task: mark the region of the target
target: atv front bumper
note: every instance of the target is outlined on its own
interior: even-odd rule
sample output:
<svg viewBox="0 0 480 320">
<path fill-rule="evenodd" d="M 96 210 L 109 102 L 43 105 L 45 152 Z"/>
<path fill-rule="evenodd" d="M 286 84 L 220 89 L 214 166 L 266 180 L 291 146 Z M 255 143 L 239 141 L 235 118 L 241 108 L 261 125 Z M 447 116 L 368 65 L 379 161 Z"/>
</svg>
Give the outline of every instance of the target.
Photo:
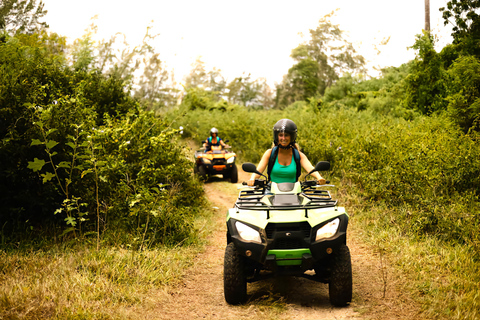
<svg viewBox="0 0 480 320">
<path fill-rule="evenodd" d="M 294 231 L 276 232 L 273 237 L 268 238 L 267 233 L 263 230 L 259 230 L 262 239 L 262 243 L 258 243 L 250 241 L 246 241 L 239 236 L 234 225 L 236 220 L 231 218 L 227 223 L 227 227 L 229 231 L 227 242 L 233 242 L 238 252 L 242 255 L 262 265 L 268 270 L 274 270 L 278 267 L 289 266 L 297 266 L 304 270 L 310 270 L 315 265 L 335 254 L 342 244 L 346 244 L 346 233 L 348 221 L 348 216 L 344 215 L 340 227 L 336 234 L 331 238 L 315 241 L 314 236 L 316 228 L 312 228 L 309 237 L 305 237 L 300 231 Z"/>
<path fill-rule="evenodd" d="M 209 175 L 213 175 L 230 173 L 232 170 L 233 166 L 235 166 L 235 163 L 225 163 L 223 164 L 202 164 L 205 168 L 206 173 Z"/>
</svg>

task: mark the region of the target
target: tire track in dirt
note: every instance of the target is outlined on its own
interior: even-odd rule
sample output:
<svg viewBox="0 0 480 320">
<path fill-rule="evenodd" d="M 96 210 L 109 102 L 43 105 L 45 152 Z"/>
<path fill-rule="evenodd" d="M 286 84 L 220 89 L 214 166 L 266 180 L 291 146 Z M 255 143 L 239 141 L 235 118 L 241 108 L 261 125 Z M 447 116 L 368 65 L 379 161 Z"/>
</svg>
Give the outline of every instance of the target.
<svg viewBox="0 0 480 320">
<path fill-rule="evenodd" d="M 223 294 L 223 259 L 226 242 L 226 228 L 225 221 L 226 211 L 233 206 L 238 193 L 237 188 L 240 184 L 232 184 L 214 177 L 204 184 L 205 191 L 215 213 L 214 231 L 210 235 L 204 251 L 196 257 L 193 265 L 188 271 L 181 284 L 175 287 L 166 289 L 159 302 L 159 307 L 163 311 L 150 318 L 165 319 L 337 319 L 411 319 L 418 318 L 419 308 L 401 288 L 401 277 L 395 275 L 391 268 L 383 267 L 379 256 L 361 242 L 362 233 L 350 225 L 347 243 L 351 250 L 353 274 L 353 300 L 350 306 L 345 308 L 335 308 L 330 305 L 328 295 L 328 285 L 302 278 L 284 277 L 248 284 L 249 302 L 241 306 L 231 306 L 225 302 Z M 249 176 L 239 168 L 239 182 L 245 181 Z"/>
</svg>

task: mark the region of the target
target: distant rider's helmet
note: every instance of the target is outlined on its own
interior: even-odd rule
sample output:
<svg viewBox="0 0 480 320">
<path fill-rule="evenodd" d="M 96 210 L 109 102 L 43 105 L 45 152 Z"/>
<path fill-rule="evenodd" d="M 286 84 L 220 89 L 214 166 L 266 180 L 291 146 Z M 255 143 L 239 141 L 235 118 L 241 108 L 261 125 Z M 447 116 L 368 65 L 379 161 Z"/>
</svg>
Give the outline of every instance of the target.
<svg viewBox="0 0 480 320">
<path fill-rule="evenodd" d="M 210 131 L 210 136 L 213 136 L 214 132 L 218 138 L 218 128 L 217 130 L 214 126 Z"/>
<path fill-rule="evenodd" d="M 295 123 L 291 120 L 287 119 L 281 119 L 274 125 L 273 130 L 274 145 L 279 145 L 279 139 L 278 137 L 279 133 L 284 132 L 290 134 L 291 140 L 290 144 L 288 148 L 295 145 L 297 136 L 297 127 Z"/>
</svg>

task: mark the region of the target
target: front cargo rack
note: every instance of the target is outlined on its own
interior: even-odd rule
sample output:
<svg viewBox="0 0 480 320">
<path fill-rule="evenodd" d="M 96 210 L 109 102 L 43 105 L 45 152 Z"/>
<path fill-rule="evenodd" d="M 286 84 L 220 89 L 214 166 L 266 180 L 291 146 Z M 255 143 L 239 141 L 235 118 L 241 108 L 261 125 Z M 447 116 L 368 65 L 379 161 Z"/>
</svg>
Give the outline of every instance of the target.
<svg viewBox="0 0 480 320">
<path fill-rule="evenodd" d="M 289 196 L 297 199 L 298 203 L 274 205 L 269 205 L 261 201 L 264 196 L 269 197 L 269 201 L 276 195 L 269 195 L 264 193 L 264 188 L 252 190 L 242 190 L 235 204 L 236 210 L 247 210 L 266 211 L 268 220 L 270 215 L 270 210 L 305 210 L 305 217 L 308 218 L 308 210 L 329 207 L 335 207 L 337 204 L 337 200 L 332 199 L 329 191 L 325 190 L 307 189 L 299 195 L 293 194 L 282 194 L 282 196 Z M 300 204 L 301 196 L 306 198 L 310 201 L 305 204 Z"/>
</svg>

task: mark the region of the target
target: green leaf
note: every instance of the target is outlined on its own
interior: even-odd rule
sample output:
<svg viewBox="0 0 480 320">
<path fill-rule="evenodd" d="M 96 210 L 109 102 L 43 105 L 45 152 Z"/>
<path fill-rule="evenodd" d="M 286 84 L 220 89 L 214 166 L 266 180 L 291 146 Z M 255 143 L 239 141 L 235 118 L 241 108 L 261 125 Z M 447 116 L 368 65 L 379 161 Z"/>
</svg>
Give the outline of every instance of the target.
<svg viewBox="0 0 480 320">
<path fill-rule="evenodd" d="M 62 232 L 61 236 L 62 236 L 73 231 L 75 231 L 75 228 L 73 227 L 69 227 L 71 228 L 68 228 Z"/>
<path fill-rule="evenodd" d="M 92 169 L 88 169 L 84 171 L 81 173 L 81 178 L 82 178 L 86 175 L 94 171 Z"/>
<path fill-rule="evenodd" d="M 132 207 L 137 203 L 141 201 L 138 199 L 136 199 L 132 201 L 129 203 L 130 208 L 131 207 Z"/>
<path fill-rule="evenodd" d="M 44 143 L 37 139 L 32 139 L 32 142 L 30 146 L 39 145 Z"/>
<path fill-rule="evenodd" d="M 48 130 L 46 134 L 47 136 L 52 133 L 58 130 L 55 128 L 51 128 L 53 129 Z"/>
<path fill-rule="evenodd" d="M 67 225 L 72 225 L 73 227 L 76 226 L 77 222 L 76 223 L 76 218 L 74 217 L 68 217 L 63 220 L 66 221 Z"/>
<path fill-rule="evenodd" d="M 55 177 L 55 175 L 49 172 L 48 172 L 44 174 L 41 174 L 41 175 L 43 178 L 43 183 L 45 183 L 49 181 L 54 177 Z"/>
<path fill-rule="evenodd" d="M 108 163 L 105 161 L 99 161 L 96 163 L 97 167 L 101 167 L 106 165 Z"/>
<path fill-rule="evenodd" d="M 39 121 L 37 121 L 35 122 L 33 123 L 37 125 L 41 128 L 43 128 L 43 122 Z"/>
<path fill-rule="evenodd" d="M 77 148 L 76 147 L 76 146 L 73 142 L 69 142 L 65 144 L 73 149 Z"/>
<path fill-rule="evenodd" d="M 33 162 L 28 162 L 28 167 L 26 168 L 32 169 L 34 172 L 39 171 L 40 171 L 45 164 L 46 163 L 43 159 L 41 160 L 35 157 Z"/>
<path fill-rule="evenodd" d="M 52 149 L 54 147 L 59 143 L 53 140 L 49 140 L 46 144 L 46 146 L 48 149 Z"/>
<path fill-rule="evenodd" d="M 70 163 L 66 161 L 64 161 L 60 162 L 57 166 L 57 168 L 70 168 Z"/>
</svg>

